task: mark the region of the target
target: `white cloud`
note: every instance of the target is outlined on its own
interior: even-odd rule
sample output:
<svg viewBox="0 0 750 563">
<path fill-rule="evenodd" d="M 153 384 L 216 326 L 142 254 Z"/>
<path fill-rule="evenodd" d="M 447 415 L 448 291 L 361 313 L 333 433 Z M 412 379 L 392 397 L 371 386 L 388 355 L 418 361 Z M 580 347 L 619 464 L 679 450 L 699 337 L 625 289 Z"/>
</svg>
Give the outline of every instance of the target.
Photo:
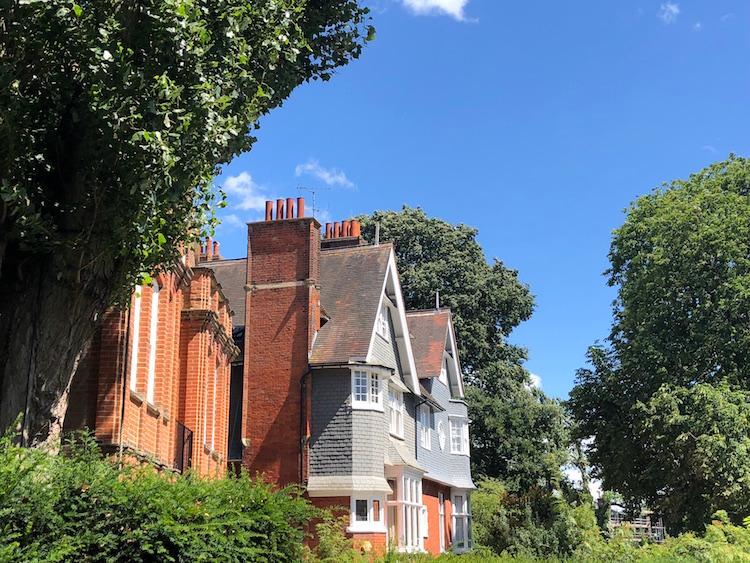
<svg viewBox="0 0 750 563">
<path fill-rule="evenodd" d="M 222 187 L 228 196 L 228 205 L 231 209 L 235 209 L 245 211 L 262 211 L 265 207 L 265 201 L 270 198 L 262 193 L 263 189 L 253 180 L 251 175 L 248 172 L 244 171 L 235 176 L 229 176 L 223 182 Z"/>
<path fill-rule="evenodd" d="M 666 24 L 670 24 L 675 22 L 677 18 L 680 13 L 680 9 L 679 4 L 671 2 L 667 2 L 661 5 L 658 13 L 658 17 Z"/>
<path fill-rule="evenodd" d="M 531 375 L 530 373 L 531 385 L 536 388 L 541 389 L 542 387 L 542 378 L 538 375 L 532 373 Z"/>
<path fill-rule="evenodd" d="M 693 29 L 696 31 L 701 31 L 702 29 L 702 22 L 699 21 L 694 24 Z"/>
<path fill-rule="evenodd" d="M 314 159 L 310 159 L 305 164 L 298 164 L 295 168 L 295 175 L 298 177 L 304 175 L 309 175 L 317 178 L 329 186 L 339 186 L 347 188 L 354 188 L 354 183 L 348 179 L 344 171 L 337 168 L 326 168 L 320 165 L 318 161 Z"/>
<path fill-rule="evenodd" d="M 466 21 L 464 10 L 469 0 L 402 0 L 403 4 L 415 14 L 420 15 L 439 13 L 448 15 L 460 21 Z"/>
</svg>

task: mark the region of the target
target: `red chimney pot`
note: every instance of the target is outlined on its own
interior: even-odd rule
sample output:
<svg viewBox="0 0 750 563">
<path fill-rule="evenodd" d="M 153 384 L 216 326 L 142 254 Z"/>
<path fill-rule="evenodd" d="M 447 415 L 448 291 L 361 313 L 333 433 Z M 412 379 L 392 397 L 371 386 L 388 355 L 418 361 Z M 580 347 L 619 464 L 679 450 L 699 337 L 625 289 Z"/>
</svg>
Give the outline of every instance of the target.
<svg viewBox="0 0 750 563">
<path fill-rule="evenodd" d="M 360 237 L 361 235 L 361 225 L 360 221 L 355 219 L 351 221 L 351 236 L 354 237 Z"/>
<path fill-rule="evenodd" d="M 339 238 L 341 235 L 341 223 L 339 222 L 335 222 L 334 225 L 334 233 L 333 238 Z"/>
<path fill-rule="evenodd" d="M 284 200 L 282 199 L 277 199 L 276 206 L 276 220 L 282 220 L 284 217 Z"/>
<path fill-rule="evenodd" d="M 269 200 L 265 202 L 265 221 L 269 222 L 272 221 L 273 217 L 273 201 Z"/>
<path fill-rule="evenodd" d="M 294 217 L 294 199 L 292 198 L 287 198 L 286 201 L 286 219 L 293 219 Z"/>
<path fill-rule="evenodd" d="M 297 200 L 297 217 L 300 218 L 304 218 L 305 214 L 305 201 L 303 197 L 298 197 Z"/>
<path fill-rule="evenodd" d="M 333 234 L 333 227 L 332 223 L 328 222 L 330 223 L 326 223 L 325 234 L 325 238 L 328 239 L 332 238 Z"/>
</svg>

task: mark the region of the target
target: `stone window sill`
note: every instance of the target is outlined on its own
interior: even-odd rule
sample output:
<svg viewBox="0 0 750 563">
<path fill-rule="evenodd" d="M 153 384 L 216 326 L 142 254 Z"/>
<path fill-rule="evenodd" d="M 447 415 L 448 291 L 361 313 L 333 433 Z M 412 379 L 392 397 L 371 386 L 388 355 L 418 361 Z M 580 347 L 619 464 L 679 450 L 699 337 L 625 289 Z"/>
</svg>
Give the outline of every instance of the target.
<svg viewBox="0 0 750 563">
<path fill-rule="evenodd" d="M 131 389 L 130 392 L 130 399 L 139 406 L 143 404 L 144 400 L 144 396 L 136 391 Z"/>
</svg>

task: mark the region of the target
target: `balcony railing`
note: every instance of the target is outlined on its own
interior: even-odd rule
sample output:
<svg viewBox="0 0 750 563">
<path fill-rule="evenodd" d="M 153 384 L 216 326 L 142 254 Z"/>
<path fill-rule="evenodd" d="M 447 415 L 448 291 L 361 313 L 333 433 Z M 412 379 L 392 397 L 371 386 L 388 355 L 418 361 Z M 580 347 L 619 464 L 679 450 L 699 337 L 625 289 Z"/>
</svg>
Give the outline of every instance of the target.
<svg viewBox="0 0 750 563">
<path fill-rule="evenodd" d="M 177 471 L 183 473 L 191 467 L 192 463 L 193 431 L 185 427 L 183 423 L 176 421 L 175 457 L 174 466 Z"/>
</svg>

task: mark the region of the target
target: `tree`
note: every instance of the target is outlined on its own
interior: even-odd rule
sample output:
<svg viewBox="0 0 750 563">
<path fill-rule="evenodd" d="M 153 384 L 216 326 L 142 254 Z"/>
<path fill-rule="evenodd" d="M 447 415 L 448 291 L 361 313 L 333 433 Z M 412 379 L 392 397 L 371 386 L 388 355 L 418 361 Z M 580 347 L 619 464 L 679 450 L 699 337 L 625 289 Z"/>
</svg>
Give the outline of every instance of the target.
<svg viewBox="0 0 750 563">
<path fill-rule="evenodd" d="M 526 286 L 519 281 L 517 272 L 506 267 L 497 259 L 489 264 L 477 239 L 477 230 L 465 225 L 453 225 L 445 221 L 427 216 L 422 209 L 405 207 L 400 211 L 379 211 L 361 218 L 364 238 L 373 241 L 376 225 L 380 225 L 380 240 L 394 243 L 402 286 L 407 308 L 434 308 L 436 291 L 440 292 L 441 304 L 452 309 L 462 366 L 467 376 L 467 399 L 472 426 L 472 461 L 475 474 L 504 479 L 512 491 L 523 491 L 536 483 L 550 489 L 559 478 L 561 465 L 565 458 L 566 437 L 562 407 L 533 386 L 528 372 L 523 365 L 527 351 L 507 342 L 507 337 L 516 326 L 530 317 L 533 309 L 533 297 Z"/>
<path fill-rule="evenodd" d="M 5 428 L 20 411 L 24 413 L 23 440 L 29 444 L 54 443 L 62 427 L 69 383 L 94 329 L 94 322 L 108 306 L 129 293 L 135 282 L 176 260 L 180 243 L 189 243 L 214 226 L 213 209 L 218 200 L 211 184 L 218 165 L 251 148 L 256 138 L 248 134 L 260 117 L 281 104 L 294 88 L 307 80 L 328 80 L 336 68 L 359 56 L 364 43 L 372 36 L 367 9 L 350 0 L 150 0 L 138 3 L 80 0 L 0 1 L 0 428 Z"/>
<path fill-rule="evenodd" d="M 682 180 L 677 180 L 637 200 L 628 211 L 624 225 L 614 233 L 610 254 L 609 284 L 618 287 L 612 330 L 606 343 L 592 346 L 587 353 L 592 367 L 579 370 L 569 404 L 581 437 L 594 436 L 589 457 L 604 481 L 605 488 L 618 491 L 632 504 L 647 502 L 663 513 L 673 531 L 701 529 L 713 510 L 724 507 L 737 520 L 740 506 L 731 506 L 723 496 L 731 482 L 735 498 L 748 498 L 750 480 L 738 480 L 740 466 L 750 466 L 750 455 L 737 434 L 731 432 L 722 437 L 714 430 L 735 424 L 744 429 L 743 414 L 733 410 L 740 399 L 736 394 L 750 389 L 750 161 L 732 156 Z M 700 476 L 686 459 L 716 466 L 701 468 Z M 687 485 L 701 488 L 685 495 Z M 722 460 L 718 450 L 732 456 Z M 709 447 L 705 442 L 719 441 Z"/>
</svg>

